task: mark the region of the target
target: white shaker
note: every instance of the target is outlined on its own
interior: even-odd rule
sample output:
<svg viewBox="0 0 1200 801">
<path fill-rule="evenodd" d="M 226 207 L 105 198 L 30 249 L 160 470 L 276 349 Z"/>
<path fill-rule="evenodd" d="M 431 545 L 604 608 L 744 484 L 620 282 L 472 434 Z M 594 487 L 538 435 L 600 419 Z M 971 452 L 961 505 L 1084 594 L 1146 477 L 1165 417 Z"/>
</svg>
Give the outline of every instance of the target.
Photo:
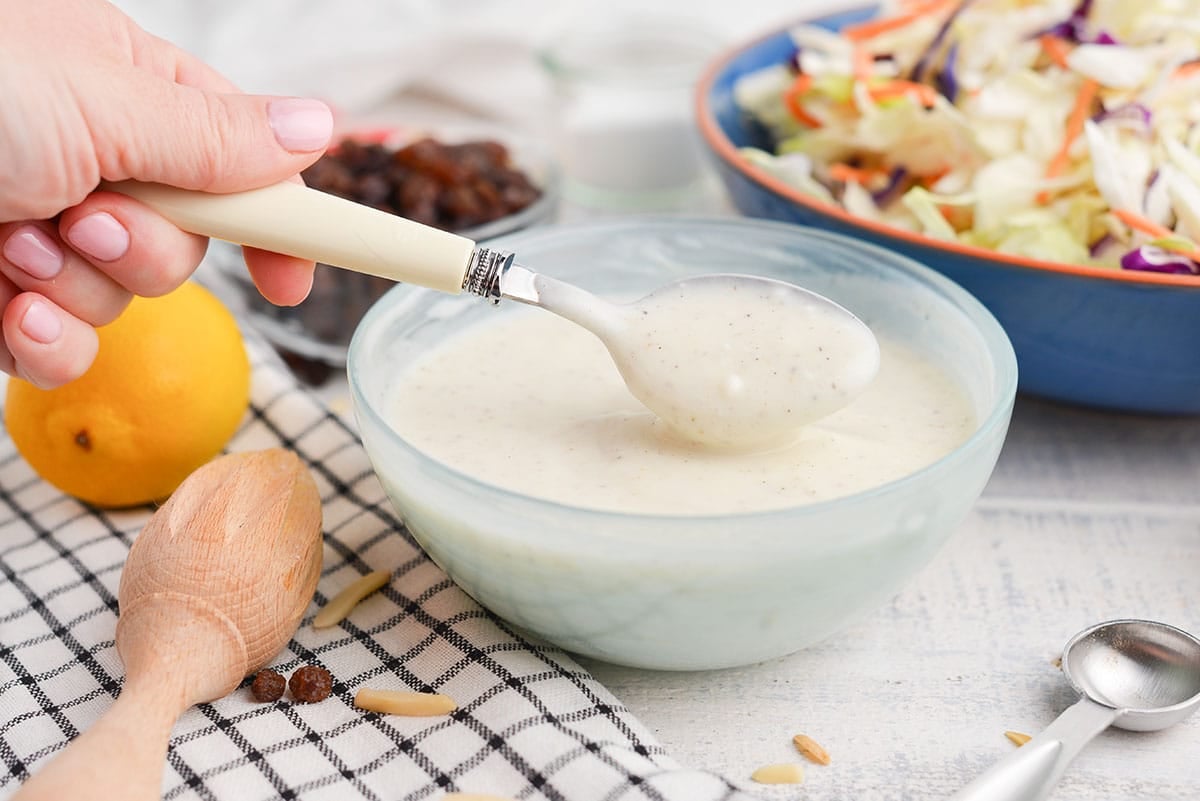
<svg viewBox="0 0 1200 801">
<path fill-rule="evenodd" d="M 540 60 L 553 82 L 557 104 L 552 134 L 563 177 L 564 200 L 590 208 L 622 210 L 690 210 L 689 198 L 699 191 L 707 170 L 693 114 L 694 88 L 704 68 L 720 49 L 721 41 L 705 28 L 685 20 L 628 12 L 615 12 L 603 18 L 594 13 L 571 19 L 540 48 Z"/>
</svg>

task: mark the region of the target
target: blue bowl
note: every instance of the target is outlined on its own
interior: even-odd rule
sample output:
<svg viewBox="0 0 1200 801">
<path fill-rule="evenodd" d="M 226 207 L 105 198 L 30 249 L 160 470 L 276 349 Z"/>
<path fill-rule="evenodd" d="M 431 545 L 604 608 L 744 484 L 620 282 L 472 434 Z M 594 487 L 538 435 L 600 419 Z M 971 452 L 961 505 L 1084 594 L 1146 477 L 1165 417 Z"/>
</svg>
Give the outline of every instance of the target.
<svg viewBox="0 0 1200 801">
<path fill-rule="evenodd" d="M 737 107 L 732 86 L 741 75 L 787 60 L 795 51 L 786 29 L 734 49 L 714 62 L 699 81 L 696 109 L 699 128 L 734 205 L 744 214 L 816 227 L 873 242 L 938 270 L 971 292 L 994 314 L 1009 335 L 1018 358 L 1021 391 L 1064 402 L 1123 411 L 1159 414 L 1200 414 L 1200 279 L 1189 276 L 1151 274 L 1020 258 L 940 240 L 855 217 L 836 206 L 808 197 L 750 164 L 737 151 L 742 146 L 764 147 L 762 130 Z M 874 16 L 874 6 L 825 17 L 811 22 L 833 30 Z"/>
</svg>

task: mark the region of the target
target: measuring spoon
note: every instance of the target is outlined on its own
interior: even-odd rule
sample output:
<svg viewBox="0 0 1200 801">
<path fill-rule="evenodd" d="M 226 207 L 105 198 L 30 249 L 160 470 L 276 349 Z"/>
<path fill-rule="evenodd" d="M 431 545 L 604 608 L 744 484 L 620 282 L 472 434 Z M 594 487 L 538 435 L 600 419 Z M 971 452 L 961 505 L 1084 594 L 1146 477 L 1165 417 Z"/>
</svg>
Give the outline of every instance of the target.
<svg viewBox="0 0 1200 801">
<path fill-rule="evenodd" d="M 870 329 L 854 315 L 828 298 L 785 282 L 748 275 L 711 275 L 675 282 L 631 304 L 613 304 L 574 286 L 516 265 L 513 253 L 480 246 L 468 239 L 296 184 L 284 183 L 242 193 L 216 195 L 151 184 L 123 182 L 102 187 L 137 198 L 186 231 L 450 293 L 470 292 L 497 302 L 503 297 L 546 309 L 588 329 L 605 343 L 632 394 L 676 431 L 693 440 L 716 446 L 742 446 L 773 442 L 849 403 L 872 381 L 879 367 L 879 347 Z"/>
<path fill-rule="evenodd" d="M 1167 624 L 1144 620 L 1124 619 L 1101 623 L 1076 634 L 1063 649 L 1062 668 L 1074 688 L 1084 696 L 1043 731 L 989 769 L 952 798 L 956 801 L 1038 801 L 1047 797 L 1071 761 L 1088 742 L 1111 725 L 1131 731 L 1156 731 L 1178 723 L 1200 708 L 1200 639 Z"/>
</svg>

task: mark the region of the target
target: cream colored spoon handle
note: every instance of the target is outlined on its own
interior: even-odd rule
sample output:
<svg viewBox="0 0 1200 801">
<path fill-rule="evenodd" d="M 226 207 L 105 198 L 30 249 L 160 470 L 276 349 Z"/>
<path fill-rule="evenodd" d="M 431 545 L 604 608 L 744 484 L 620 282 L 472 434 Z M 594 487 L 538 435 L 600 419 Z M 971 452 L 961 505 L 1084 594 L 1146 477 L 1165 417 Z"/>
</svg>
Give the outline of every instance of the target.
<svg viewBox="0 0 1200 801">
<path fill-rule="evenodd" d="M 125 194 L 144 203 L 185 231 L 306 259 L 358 272 L 453 293 L 460 293 L 475 247 L 472 240 L 294 183 L 287 182 L 239 193 L 213 194 L 159 185 L 127 181 L 102 185 L 101 189 Z"/>
</svg>

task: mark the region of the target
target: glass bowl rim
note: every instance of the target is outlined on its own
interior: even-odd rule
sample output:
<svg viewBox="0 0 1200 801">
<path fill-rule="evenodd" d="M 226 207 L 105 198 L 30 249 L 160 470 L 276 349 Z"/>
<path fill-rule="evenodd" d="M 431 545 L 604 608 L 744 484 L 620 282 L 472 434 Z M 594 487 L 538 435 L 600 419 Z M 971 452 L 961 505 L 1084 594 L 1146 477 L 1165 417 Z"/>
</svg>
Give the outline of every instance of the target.
<svg viewBox="0 0 1200 801">
<path fill-rule="evenodd" d="M 598 521 L 633 520 L 675 525 L 763 521 L 802 517 L 815 517 L 898 493 L 914 483 L 923 483 L 930 474 L 945 471 L 987 445 L 997 428 L 1007 427 L 1017 390 L 1017 363 L 1012 344 L 1000 324 L 981 302 L 952 280 L 910 258 L 875 245 L 821 229 L 755 218 L 670 215 L 646 215 L 632 218 L 595 220 L 555 225 L 513 233 L 495 245 L 518 250 L 521 239 L 537 238 L 543 244 L 588 233 L 615 236 L 631 229 L 644 233 L 647 228 L 664 225 L 671 229 L 714 225 L 817 240 L 833 248 L 855 251 L 865 259 L 886 263 L 918 281 L 963 313 L 980 336 L 992 360 L 992 375 L 997 379 L 994 400 L 969 437 L 950 452 L 909 474 L 864 490 L 826 500 L 768 510 L 695 515 L 670 513 L 628 512 L 579 506 L 522 493 L 493 484 L 436 460 L 404 439 L 390 426 L 376 405 L 368 400 L 360 373 L 376 328 L 387 323 L 395 305 L 408 294 L 433 291 L 399 284 L 374 303 L 357 326 L 348 348 L 347 377 L 356 415 L 365 415 L 372 429 L 382 431 L 390 442 L 420 460 L 425 470 L 437 470 L 479 491 L 536 508 Z"/>
</svg>

